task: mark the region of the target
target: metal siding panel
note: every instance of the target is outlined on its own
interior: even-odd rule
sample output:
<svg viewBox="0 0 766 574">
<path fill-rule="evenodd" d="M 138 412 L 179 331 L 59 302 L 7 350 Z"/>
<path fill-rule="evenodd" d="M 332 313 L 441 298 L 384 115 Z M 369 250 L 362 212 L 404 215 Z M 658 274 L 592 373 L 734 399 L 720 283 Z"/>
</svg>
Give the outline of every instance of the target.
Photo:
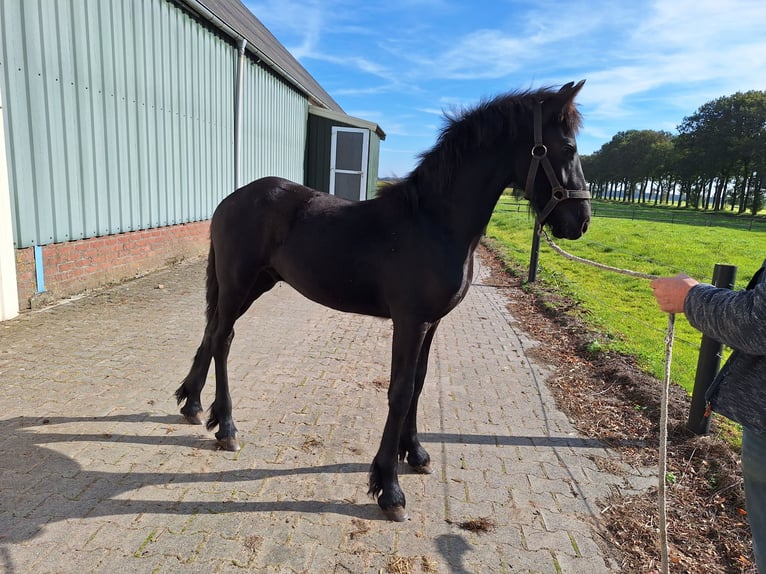
<svg viewBox="0 0 766 574">
<path fill-rule="evenodd" d="M 4 0 L 0 5 L 0 84 L 3 91 L 15 244 L 17 248 L 209 218 L 220 200 L 233 190 L 233 106 L 236 47 L 166 0 L 59 0 L 50 6 L 45 0 Z M 307 107 L 301 96 L 289 89 L 279 97 L 293 114 Z M 280 143 L 270 163 L 286 173 L 293 162 Z M 258 85 L 277 81 L 262 70 Z M 295 129 L 288 115 L 280 127 L 291 132 Z M 263 171 L 266 162 L 260 159 L 250 171 Z"/>
<path fill-rule="evenodd" d="M 163 195 L 162 203 L 164 216 L 161 225 L 169 225 L 173 223 L 174 205 L 174 168 L 177 146 L 172 146 L 171 142 L 175 141 L 173 135 L 173 122 L 174 112 L 171 99 L 171 88 L 173 84 L 171 80 L 172 66 L 171 58 L 173 57 L 172 49 L 174 45 L 173 31 L 174 27 L 171 23 L 171 6 L 161 0 L 161 27 L 162 49 L 158 55 L 161 63 L 161 76 L 158 83 L 160 87 L 159 96 L 159 103 L 162 114 L 163 133 L 161 147 L 165 155 L 161 159 L 164 168 Z"/>
<path fill-rule="evenodd" d="M 65 128 L 67 135 L 67 152 L 68 194 L 70 198 L 70 239 L 81 239 L 91 234 L 90 226 L 95 218 L 95 211 L 92 194 L 95 184 L 93 149 L 93 131 L 91 94 L 89 89 L 90 81 L 90 74 L 87 56 L 88 44 L 86 2 L 72 3 L 59 3 L 62 35 L 61 47 L 63 59 L 68 59 L 71 65 L 64 80 L 65 92 L 63 103 L 67 124 Z"/>
<path fill-rule="evenodd" d="M 192 162 L 190 173 L 191 177 L 190 219 L 195 222 L 201 219 L 201 172 L 202 162 L 200 128 L 201 117 L 200 108 L 200 93 L 204 85 L 202 81 L 200 51 L 202 38 L 199 26 L 194 25 L 191 31 L 191 44 L 189 48 L 191 73 L 190 78 L 191 84 L 189 93 L 190 99 L 191 142 Z"/>
<path fill-rule="evenodd" d="M 233 155 L 233 134 L 234 128 L 232 123 L 231 137 L 232 141 L 232 146 L 227 145 L 227 141 L 215 142 L 219 145 L 214 145 L 210 156 L 214 166 L 211 185 L 216 189 L 215 184 L 224 181 L 227 175 L 232 178 L 231 185 L 223 189 L 218 189 L 218 193 L 212 197 L 212 205 L 208 204 L 208 212 L 212 213 L 215 207 L 223 198 L 227 194 L 231 192 L 234 186 L 233 161 L 232 155 L 230 170 L 224 160 L 225 150 L 230 148 Z M 223 92 L 219 89 L 214 89 L 211 94 L 213 133 L 219 132 L 224 124 L 225 112 Z M 213 68 L 215 72 L 214 86 L 225 86 L 227 76 L 224 71 L 224 61 L 220 56 L 224 49 L 219 46 L 215 55 Z M 229 102 L 233 102 L 234 83 L 231 82 L 232 98 Z"/>
<path fill-rule="evenodd" d="M 304 166 L 304 152 L 308 104 L 304 98 L 258 64 L 248 60 L 245 74 L 243 138 L 243 181 L 247 182 L 269 175 L 275 175 L 302 182 Z"/>
<path fill-rule="evenodd" d="M 85 214 L 89 222 L 86 231 L 88 237 L 105 234 L 108 228 L 108 201 L 105 195 L 107 184 L 107 151 L 104 140 L 105 112 L 105 93 L 100 48 L 98 41 L 100 34 L 99 0 L 91 0 L 85 3 L 85 33 L 86 41 L 81 56 L 86 63 L 88 73 L 85 79 L 85 89 L 88 94 L 86 104 L 90 120 L 91 131 L 88 135 L 89 149 L 83 151 L 83 156 L 91 158 L 91 168 L 93 176 L 93 187 L 86 190 L 84 201 L 91 207 Z"/>
<path fill-rule="evenodd" d="M 208 72 L 208 80 L 204 86 L 204 100 L 202 106 L 205 113 L 205 130 L 203 135 L 204 155 L 206 166 L 204 177 L 204 188 L 202 196 L 202 210 L 203 214 L 211 213 L 216 186 L 217 159 L 215 153 L 216 146 L 214 141 L 216 124 L 215 103 L 215 94 L 220 85 L 215 62 L 213 50 L 209 49 L 206 52 L 206 63 L 205 68 Z"/>
<path fill-rule="evenodd" d="M 138 69 L 137 78 L 137 92 L 136 97 L 138 114 L 136 119 L 138 158 L 138 176 L 137 180 L 139 203 L 139 217 L 140 225 L 144 227 L 157 227 L 152 201 L 152 197 L 157 191 L 151 187 L 152 179 L 151 172 L 153 165 L 151 158 L 156 157 L 156 150 L 153 145 L 150 117 L 153 115 L 148 96 L 149 71 L 150 67 L 149 57 L 152 52 L 152 39 L 148 31 L 148 2 L 133 3 L 135 14 L 135 21 L 134 35 L 139 41 L 138 53 L 136 60 Z"/>
<path fill-rule="evenodd" d="M 178 211 L 175 218 L 178 223 L 185 221 L 188 217 L 189 171 L 189 141 L 187 119 L 187 87 L 189 68 L 187 59 L 188 55 L 187 49 L 188 43 L 188 22 L 184 19 L 179 17 L 179 30 L 177 49 L 177 64 L 178 76 L 176 90 L 176 101 L 177 111 L 176 116 L 177 140 L 179 144 L 179 156 L 177 177 L 180 184 L 178 191 Z"/>
<path fill-rule="evenodd" d="M 216 146 L 216 153 L 219 159 L 216 163 L 217 167 L 218 194 L 215 203 L 210 210 L 210 214 L 217 204 L 234 190 L 235 182 L 233 169 L 234 163 L 234 115 L 227 110 L 233 110 L 235 83 L 234 76 L 229 72 L 235 68 L 237 54 L 236 49 L 228 49 L 221 45 L 218 50 L 227 55 L 229 59 L 217 58 L 218 65 L 219 85 L 227 87 L 226 91 L 217 90 L 214 109 L 217 117 L 219 140 Z"/>
<path fill-rule="evenodd" d="M 43 102 L 46 112 L 49 136 L 45 143 L 49 163 L 48 172 L 50 178 L 47 191 L 50 199 L 50 221 L 47 226 L 41 226 L 41 240 L 45 242 L 56 241 L 65 241 L 69 239 L 68 197 L 66 184 L 65 129 L 65 115 L 61 85 L 62 70 L 60 65 L 59 30 L 57 23 L 57 15 L 55 10 L 42 10 L 40 23 L 43 58 L 43 83 L 44 87 Z"/>
<path fill-rule="evenodd" d="M 64 160 L 63 170 L 66 176 L 61 180 L 65 188 L 56 192 L 67 199 L 66 210 L 66 221 L 62 241 L 83 238 L 83 199 L 82 194 L 83 184 L 81 174 L 81 151 L 79 128 L 80 122 L 76 79 L 78 62 L 75 53 L 75 33 L 72 7 L 70 3 L 58 2 L 56 6 L 60 34 L 57 49 L 59 57 L 61 96 L 61 110 L 64 121 L 63 130 L 63 146 Z"/>
<path fill-rule="evenodd" d="M 39 1 L 24 2 L 22 29 L 25 36 L 26 59 L 25 57 L 31 133 L 31 146 L 34 160 L 31 192 L 34 197 L 34 204 L 36 217 L 33 242 L 37 244 L 46 243 L 52 239 L 53 233 L 52 183 L 48 128 L 48 112 L 46 105 L 43 34 L 41 28 L 42 12 Z"/>
<path fill-rule="evenodd" d="M 192 175 L 194 142 L 193 143 L 192 108 L 193 80 L 192 75 L 193 66 L 190 55 L 192 22 L 187 18 L 182 18 L 182 41 L 180 47 L 181 56 L 182 80 L 180 87 L 180 116 L 182 136 L 184 144 L 181 163 L 183 184 L 182 189 L 182 211 L 180 217 L 180 221 L 193 221 L 193 209 L 192 205 L 193 199 L 193 179 Z"/>
<path fill-rule="evenodd" d="M 189 96 L 190 100 L 189 117 L 191 122 L 190 129 L 192 160 L 190 172 L 191 176 L 190 195 L 190 209 L 189 220 L 194 221 L 200 220 L 200 170 L 201 164 L 199 124 L 201 118 L 199 111 L 199 93 L 203 84 L 201 84 L 199 51 L 200 47 L 200 29 L 195 24 L 191 29 L 189 50 L 190 58 L 190 83 Z"/>
<path fill-rule="evenodd" d="M 147 132 L 148 144 L 147 157 L 149 177 L 149 198 L 151 217 L 151 227 L 162 227 L 165 215 L 164 196 L 164 148 L 163 144 L 164 130 L 163 111 L 161 102 L 162 70 L 162 60 L 160 56 L 164 39 L 163 35 L 161 6 L 157 0 L 153 0 L 145 4 L 146 15 L 147 53 L 146 57 L 147 65 L 147 85 L 146 89 L 147 105 Z"/>
<path fill-rule="evenodd" d="M 78 108 L 82 110 L 87 131 L 82 131 L 82 146 L 81 153 L 83 160 L 84 183 L 90 183 L 83 190 L 84 217 L 86 222 L 85 237 L 103 234 L 104 222 L 108 220 L 108 204 L 102 192 L 106 187 L 106 151 L 103 140 L 105 99 L 102 66 L 101 67 L 98 39 L 100 32 L 98 0 L 89 0 L 81 4 L 82 14 L 75 15 L 82 23 L 82 32 L 75 36 L 83 42 L 76 44 L 76 56 L 82 63 L 82 76 L 77 80 L 79 84 L 79 95 Z"/>
<path fill-rule="evenodd" d="M 118 120 L 121 124 L 120 131 L 122 135 L 119 139 L 121 147 L 119 166 L 121 171 L 119 177 L 121 186 L 119 199 L 121 232 L 133 231 L 133 215 L 135 208 L 135 184 L 134 177 L 136 172 L 135 115 L 134 95 L 135 77 L 135 46 L 130 35 L 132 28 L 132 15 L 129 10 L 130 3 L 116 0 L 113 9 L 115 36 L 116 103 L 118 111 Z"/>
<path fill-rule="evenodd" d="M 195 61 L 195 68 L 197 72 L 197 85 L 195 89 L 196 99 L 196 108 L 195 115 L 197 128 L 195 142 L 196 157 L 195 164 L 196 171 L 195 178 L 196 199 L 195 204 L 195 221 L 204 219 L 207 210 L 205 196 L 210 188 L 207 180 L 210 167 L 210 163 L 208 149 L 210 136 L 209 131 L 209 115 L 207 111 L 209 107 L 208 91 L 212 82 L 210 61 L 208 57 L 210 50 L 209 38 L 202 29 L 197 28 L 197 57 Z"/>
<path fill-rule="evenodd" d="M 143 74 L 140 69 L 139 62 L 143 63 L 144 38 L 138 34 L 137 10 L 139 2 L 121 2 L 123 17 L 122 25 L 123 31 L 123 40 L 125 95 L 123 99 L 125 105 L 128 140 L 127 166 L 128 170 L 127 179 L 128 184 L 127 197 L 128 212 L 124 217 L 130 231 L 145 228 L 142 210 L 142 196 L 140 155 L 141 146 L 139 125 L 142 114 L 139 94 L 143 91 Z"/>
<path fill-rule="evenodd" d="M 166 77 L 164 84 L 164 104 L 167 111 L 166 142 L 169 158 L 166 166 L 168 178 L 166 182 L 168 220 L 168 224 L 175 224 L 180 210 L 180 188 L 182 183 L 178 178 L 180 174 L 180 156 L 181 144 L 178 127 L 178 98 L 176 93 L 179 79 L 178 29 L 174 18 L 175 12 L 168 7 L 167 18 L 167 34 L 168 42 L 163 52 Z"/>
<path fill-rule="evenodd" d="M 104 173 L 104 186 L 99 188 L 99 193 L 103 198 L 99 234 L 104 235 L 120 232 L 119 194 L 120 190 L 119 164 L 120 156 L 119 142 L 122 135 L 119 131 L 116 100 L 116 84 L 114 64 L 114 44 L 108 40 L 114 37 L 113 20 L 111 16 L 112 3 L 98 2 L 98 29 L 94 31 L 95 39 L 100 46 L 97 64 L 100 68 L 101 89 L 98 93 L 103 96 L 103 105 L 99 111 L 103 114 L 103 125 L 99 137 L 105 150 Z"/>
</svg>

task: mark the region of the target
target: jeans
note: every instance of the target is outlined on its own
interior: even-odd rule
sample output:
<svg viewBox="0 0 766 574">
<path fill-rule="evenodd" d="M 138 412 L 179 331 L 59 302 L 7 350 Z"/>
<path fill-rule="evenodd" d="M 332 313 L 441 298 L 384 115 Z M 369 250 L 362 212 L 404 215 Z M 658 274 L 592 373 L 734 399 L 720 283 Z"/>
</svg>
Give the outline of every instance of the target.
<svg viewBox="0 0 766 574">
<path fill-rule="evenodd" d="M 753 549 L 757 568 L 760 573 L 766 574 L 766 435 L 752 431 L 744 427 L 742 445 L 742 464 L 747 512 L 753 540 Z"/>
</svg>

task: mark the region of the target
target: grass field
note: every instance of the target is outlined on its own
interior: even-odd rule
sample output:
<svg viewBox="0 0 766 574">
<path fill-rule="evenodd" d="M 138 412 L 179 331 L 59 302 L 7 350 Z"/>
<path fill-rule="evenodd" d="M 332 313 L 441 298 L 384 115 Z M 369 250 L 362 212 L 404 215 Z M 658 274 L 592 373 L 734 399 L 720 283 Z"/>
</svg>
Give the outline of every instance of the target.
<svg viewBox="0 0 766 574">
<path fill-rule="evenodd" d="M 631 219 L 628 212 L 633 207 L 626 205 L 622 214 L 619 204 L 609 203 L 609 217 L 594 217 L 589 231 L 578 241 L 559 240 L 558 245 L 572 254 L 612 266 L 655 275 L 670 275 L 683 272 L 705 282 L 710 282 L 716 262 L 738 266 L 736 289 L 742 289 L 766 256 L 766 231 L 699 224 L 695 221 L 681 223 Z M 668 317 L 660 311 L 652 296 L 648 281 L 611 273 L 568 260 L 553 251 L 543 239 L 541 245 L 538 281 L 574 299 L 578 304 L 575 311 L 596 333 L 591 344 L 592 349 L 608 348 L 635 356 L 641 366 L 659 378 L 664 376 L 664 339 Z M 503 195 L 487 228 L 487 236 L 498 252 L 511 267 L 528 269 L 534 222 L 524 206 L 519 209 L 516 199 Z M 672 380 L 690 392 L 694 382 L 700 337 L 681 314 L 676 320 L 676 337 L 671 374 Z M 605 205 L 593 202 L 594 211 L 606 212 Z"/>
</svg>

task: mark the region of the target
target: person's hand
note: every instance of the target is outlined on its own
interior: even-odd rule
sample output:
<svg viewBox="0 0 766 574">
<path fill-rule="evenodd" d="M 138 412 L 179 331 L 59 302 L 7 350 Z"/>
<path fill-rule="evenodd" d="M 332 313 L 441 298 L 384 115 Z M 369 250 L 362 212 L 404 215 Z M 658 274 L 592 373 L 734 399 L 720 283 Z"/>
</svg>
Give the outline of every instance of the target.
<svg viewBox="0 0 766 574">
<path fill-rule="evenodd" d="M 684 301 L 689 290 L 699 282 L 685 274 L 680 274 L 673 277 L 660 278 L 653 280 L 650 284 L 655 298 L 662 311 L 669 313 L 682 313 L 684 309 Z"/>
</svg>

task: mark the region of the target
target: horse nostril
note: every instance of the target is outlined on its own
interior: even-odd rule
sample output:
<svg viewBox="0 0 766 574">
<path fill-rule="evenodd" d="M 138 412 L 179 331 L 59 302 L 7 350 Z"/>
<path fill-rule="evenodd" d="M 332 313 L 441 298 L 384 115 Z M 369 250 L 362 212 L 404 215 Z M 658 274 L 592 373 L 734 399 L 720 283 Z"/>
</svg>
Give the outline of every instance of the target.
<svg viewBox="0 0 766 574">
<path fill-rule="evenodd" d="M 582 234 L 585 234 L 587 231 L 589 227 L 589 221 L 585 221 L 582 225 L 581 232 L 582 230 Z"/>
</svg>

